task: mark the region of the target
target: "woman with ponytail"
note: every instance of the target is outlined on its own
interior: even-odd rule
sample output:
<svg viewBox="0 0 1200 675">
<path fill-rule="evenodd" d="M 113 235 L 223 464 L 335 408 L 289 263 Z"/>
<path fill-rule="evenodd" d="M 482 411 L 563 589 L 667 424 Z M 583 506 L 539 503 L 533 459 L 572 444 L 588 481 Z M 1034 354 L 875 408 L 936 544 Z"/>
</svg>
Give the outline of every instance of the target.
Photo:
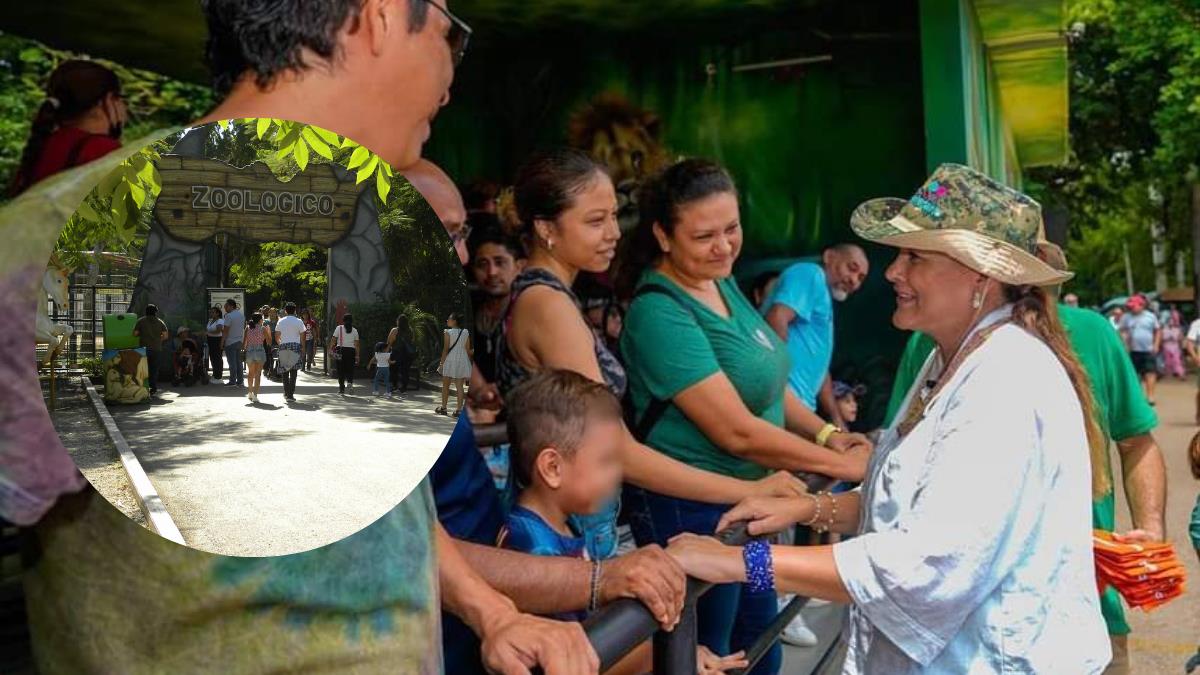
<svg viewBox="0 0 1200 675">
<path fill-rule="evenodd" d="M 550 368 L 572 370 L 604 384 L 618 397 L 624 394 L 627 376 L 617 359 L 593 333 L 571 288 L 580 271 L 602 272 L 610 268 L 620 235 L 616 218 L 617 202 L 613 183 L 602 167 L 581 151 L 562 149 L 536 155 L 519 170 L 515 186 L 515 200 L 530 254 L 526 268 L 513 282 L 511 299 L 503 317 L 497 353 L 497 385 L 505 394 L 540 370 Z M 731 504 L 754 494 L 792 494 L 803 489 L 793 476 L 783 472 L 753 480 L 735 478 L 693 468 L 646 447 L 626 431 L 622 446 L 625 481 L 670 495 L 718 504 Z M 608 557 L 616 553 L 615 520 L 616 494 L 608 509 L 580 525 L 596 557 Z"/>
<path fill-rule="evenodd" d="M 41 180 L 66 169 L 93 161 L 121 147 L 119 140 L 128 115 L 119 80 L 113 71 L 95 62 L 82 60 L 63 61 L 51 74 L 46 89 L 46 97 L 40 105 L 33 120 L 29 137 L 8 190 L 10 197 L 19 194 Z"/>
<path fill-rule="evenodd" d="M 863 239 L 901 249 L 886 274 L 896 293 L 895 327 L 927 333 L 937 344 L 874 453 L 861 491 L 745 502 L 723 516 L 721 525 L 746 520 L 752 536 L 777 531 L 798 522 L 820 529 L 860 536 L 829 546 L 791 547 L 755 542 L 743 547 L 727 547 L 712 539 L 686 535 L 674 540 L 675 552 L 690 574 L 716 582 L 747 582 L 751 588 L 781 590 L 850 604 L 844 673 L 1102 673 L 1112 652 L 1100 609 L 1092 547 L 1092 498 L 1108 489 L 1103 473 L 1090 468 L 1105 461 L 1106 440 L 1097 423 L 1088 379 L 1070 347 L 1047 289 L 1071 277 L 1037 258 L 1041 216 L 1037 202 L 963 165 L 942 165 L 911 200 L 875 199 L 858 206 L 850 223 Z"/>
</svg>

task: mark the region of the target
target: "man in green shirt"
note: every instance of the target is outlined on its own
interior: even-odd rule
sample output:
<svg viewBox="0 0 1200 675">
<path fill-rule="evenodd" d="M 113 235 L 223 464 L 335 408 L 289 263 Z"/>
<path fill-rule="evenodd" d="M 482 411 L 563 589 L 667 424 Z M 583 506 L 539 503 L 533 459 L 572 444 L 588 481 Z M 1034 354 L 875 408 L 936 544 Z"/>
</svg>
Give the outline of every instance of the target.
<svg viewBox="0 0 1200 675">
<path fill-rule="evenodd" d="M 149 392 L 152 397 L 157 393 L 157 383 L 159 372 L 159 357 L 161 353 L 162 345 L 168 334 L 166 325 L 157 315 L 157 307 L 153 304 L 148 304 L 145 310 L 145 315 L 139 319 L 133 331 L 133 335 L 139 338 L 139 343 L 146 351 L 149 379 Z"/>
<path fill-rule="evenodd" d="M 1103 316 L 1093 311 L 1059 304 L 1058 312 L 1075 353 L 1089 377 L 1100 424 L 1119 449 L 1124 484 L 1135 529 L 1123 536 L 1130 538 L 1159 541 L 1165 539 L 1165 463 L 1151 431 L 1157 426 L 1157 417 L 1145 397 L 1121 339 Z M 886 421 L 890 425 L 935 346 L 934 340 L 923 334 L 914 332 L 905 348 L 889 402 Z M 1117 592 L 1109 587 L 1101 597 L 1101 607 L 1113 644 L 1113 660 L 1106 671 L 1106 675 L 1131 673 L 1127 648 L 1127 636 L 1130 631 Z M 1093 527 L 1109 531 L 1115 530 L 1115 496 L 1111 486 L 1103 497 L 1093 502 Z M 1040 256 L 1059 269 L 1067 270 L 1065 257 L 1057 246 L 1043 241 Z M 1112 485 L 1112 466 L 1108 463 L 1104 468 Z"/>
</svg>

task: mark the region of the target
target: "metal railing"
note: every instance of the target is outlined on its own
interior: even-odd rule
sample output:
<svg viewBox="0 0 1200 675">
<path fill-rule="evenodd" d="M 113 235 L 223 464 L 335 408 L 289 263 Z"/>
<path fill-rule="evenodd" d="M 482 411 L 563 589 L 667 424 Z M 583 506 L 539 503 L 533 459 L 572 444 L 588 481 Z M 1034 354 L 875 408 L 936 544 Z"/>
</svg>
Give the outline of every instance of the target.
<svg viewBox="0 0 1200 675">
<path fill-rule="evenodd" d="M 606 671 L 646 640 L 653 640 L 653 674 L 658 675 L 690 675 L 696 672 L 697 622 L 696 608 L 698 600 L 715 585 L 689 577 L 680 621 L 672 631 L 663 631 L 647 607 L 638 600 L 626 598 L 612 602 L 591 615 L 582 625 L 601 663 L 600 672 Z M 747 668 L 730 672 L 734 675 L 741 675 L 753 669 L 772 647 L 788 624 L 798 615 L 808 601 L 807 597 L 795 596 L 746 652 Z M 507 442 L 506 426 L 502 423 L 475 426 L 476 444 L 480 447 L 498 446 Z M 718 539 L 728 545 L 741 547 L 751 539 L 744 522 L 717 534 Z M 836 483 L 836 479 L 810 474 L 800 474 L 810 492 L 826 490 Z"/>
</svg>

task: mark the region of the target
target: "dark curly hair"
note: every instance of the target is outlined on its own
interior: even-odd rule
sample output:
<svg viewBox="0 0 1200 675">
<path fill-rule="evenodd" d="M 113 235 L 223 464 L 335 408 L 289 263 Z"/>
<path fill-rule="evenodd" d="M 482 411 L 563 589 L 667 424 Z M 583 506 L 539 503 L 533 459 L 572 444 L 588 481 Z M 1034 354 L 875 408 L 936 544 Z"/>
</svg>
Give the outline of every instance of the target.
<svg viewBox="0 0 1200 675">
<path fill-rule="evenodd" d="M 265 87 L 284 71 L 307 68 L 301 57 L 306 48 L 328 62 L 337 57 L 338 45 L 337 34 L 348 22 L 358 20 L 363 0 L 200 0 L 208 28 L 205 58 L 217 92 L 224 96 L 245 72 L 254 71 L 258 86 Z M 427 0 L 409 0 L 409 32 L 420 32 L 424 27 L 428 14 Z"/>
</svg>

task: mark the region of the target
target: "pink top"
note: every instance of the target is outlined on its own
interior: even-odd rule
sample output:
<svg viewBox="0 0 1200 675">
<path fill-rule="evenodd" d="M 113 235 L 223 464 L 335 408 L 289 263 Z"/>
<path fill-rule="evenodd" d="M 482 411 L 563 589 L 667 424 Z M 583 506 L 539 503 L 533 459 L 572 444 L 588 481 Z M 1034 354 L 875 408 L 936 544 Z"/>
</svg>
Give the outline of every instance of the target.
<svg viewBox="0 0 1200 675">
<path fill-rule="evenodd" d="M 261 323 L 258 327 L 246 329 L 245 347 L 253 347 L 262 346 L 264 343 L 265 330 Z"/>
</svg>

